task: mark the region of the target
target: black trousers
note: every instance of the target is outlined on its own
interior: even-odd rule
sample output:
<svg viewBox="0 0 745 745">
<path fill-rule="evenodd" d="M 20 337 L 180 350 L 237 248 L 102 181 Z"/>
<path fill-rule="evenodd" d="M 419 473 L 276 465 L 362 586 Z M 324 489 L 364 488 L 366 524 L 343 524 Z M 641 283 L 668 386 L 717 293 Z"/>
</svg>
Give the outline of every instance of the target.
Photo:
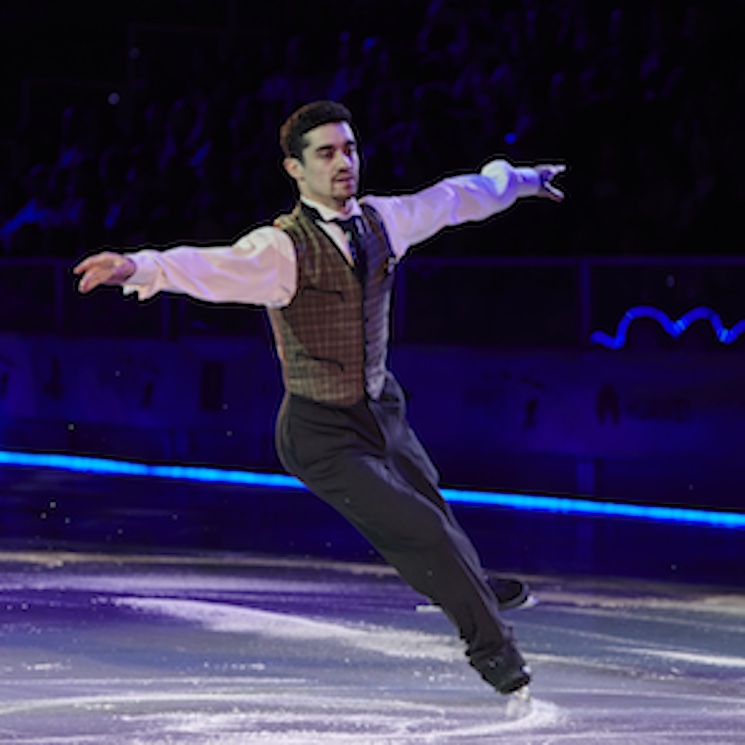
<svg viewBox="0 0 745 745">
<path fill-rule="evenodd" d="M 510 628 L 499 619 L 495 596 L 487 584 L 475 549 L 438 490 L 438 473 L 407 421 L 403 393 L 391 374 L 379 401 L 365 400 L 352 407 L 335 407 L 292 395 L 286 395 L 277 418 L 277 449 L 284 467 L 351 522 L 410 586 L 439 605 L 458 629 L 471 663 L 478 668 L 511 638 Z"/>
</svg>

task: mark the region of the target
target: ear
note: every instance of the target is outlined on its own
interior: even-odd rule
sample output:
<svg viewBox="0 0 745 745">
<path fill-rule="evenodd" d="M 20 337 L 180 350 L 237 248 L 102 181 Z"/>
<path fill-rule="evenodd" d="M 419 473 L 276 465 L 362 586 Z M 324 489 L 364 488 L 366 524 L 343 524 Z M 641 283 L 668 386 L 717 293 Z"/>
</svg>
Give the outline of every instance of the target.
<svg viewBox="0 0 745 745">
<path fill-rule="evenodd" d="M 283 162 L 284 167 L 289 176 L 297 182 L 304 180 L 304 168 L 302 163 L 299 159 L 292 157 L 286 157 Z"/>
</svg>

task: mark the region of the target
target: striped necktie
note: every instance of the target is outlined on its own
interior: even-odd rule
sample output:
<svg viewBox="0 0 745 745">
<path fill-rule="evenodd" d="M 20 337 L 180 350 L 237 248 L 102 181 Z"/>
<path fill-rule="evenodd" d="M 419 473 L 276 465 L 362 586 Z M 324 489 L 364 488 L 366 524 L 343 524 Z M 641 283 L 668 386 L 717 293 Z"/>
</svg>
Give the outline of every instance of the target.
<svg viewBox="0 0 745 745">
<path fill-rule="evenodd" d="M 332 220 L 342 228 L 348 240 L 353 261 L 360 277 L 363 279 L 366 267 L 365 240 L 363 230 L 364 230 L 361 217 L 354 216 L 343 220 L 339 219 Z"/>
</svg>

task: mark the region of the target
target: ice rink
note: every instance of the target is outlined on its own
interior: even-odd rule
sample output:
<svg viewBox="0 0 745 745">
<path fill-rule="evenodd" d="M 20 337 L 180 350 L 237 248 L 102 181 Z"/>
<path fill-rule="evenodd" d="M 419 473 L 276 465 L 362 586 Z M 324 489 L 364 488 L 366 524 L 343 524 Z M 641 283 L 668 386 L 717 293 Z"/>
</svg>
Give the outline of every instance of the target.
<svg viewBox="0 0 745 745">
<path fill-rule="evenodd" d="M 498 696 L 467 666 L 461 643 L 444 615 L 425 605 L 386 568 L 371 565 L 224 555 L 162 556 L 8 552 L 0 555 L 0 585 L 2 589 L 0 743 L 92 745 L 238 745 L 244 743 L 377 745 L 419 743 L 603 744 L 666 743 L 745 743 L 745 593 L 690 585 L 651 584 L 628 580 L 528 577 L 540 602 L 535 607 L 506 614 L 535 673 L 528 698 Z"/>
</svg>

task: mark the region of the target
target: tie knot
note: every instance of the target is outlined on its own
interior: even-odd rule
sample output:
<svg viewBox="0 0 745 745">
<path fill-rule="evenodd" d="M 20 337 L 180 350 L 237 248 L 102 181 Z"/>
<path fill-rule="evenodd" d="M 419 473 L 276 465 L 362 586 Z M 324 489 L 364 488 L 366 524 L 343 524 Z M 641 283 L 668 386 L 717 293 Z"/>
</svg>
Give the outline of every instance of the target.
<svg viewBox="0 0 745 745">
<path fill-rule="evenodd" d="M 357 236 L 361 235 L 365 231 L 361 223 L 361 219 L 359 215 L 355 215 L 348 218 L 334 218 L 328 221 L 323 218 L 316 208 L 302 202 L 301 207 L 306 216 L 316 222 L 325 223 L 330 222 L 337 223 L 345 233 Z"/>
<path fill-rule="evenodd" d="M 332 221 L 335 222 L 340 226 L 345 233 L 350 233 L 354 235 L 360 235 L 361 231 L 360 226 L 360 219 L 356 216 L 352 216 L 352 217 L 344 219 L 337 218 Z"/>
</svg>

